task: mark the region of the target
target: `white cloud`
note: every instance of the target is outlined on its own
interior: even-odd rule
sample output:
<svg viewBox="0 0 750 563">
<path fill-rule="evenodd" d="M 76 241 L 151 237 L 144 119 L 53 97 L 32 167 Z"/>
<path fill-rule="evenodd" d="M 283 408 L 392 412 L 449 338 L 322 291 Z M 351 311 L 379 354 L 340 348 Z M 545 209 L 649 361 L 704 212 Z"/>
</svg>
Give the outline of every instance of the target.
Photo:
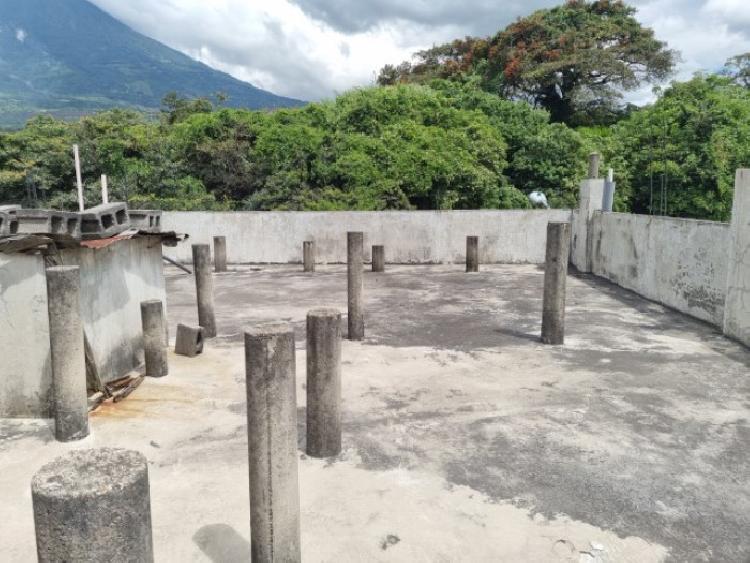
<svg viewBox="0 0 750 563">
<path fill-rule="evenodd" d="M 466 0 L 460 3 L 453 0 L 294 0 L 137 0 L 92 0 L 99 6 L 137 30 L 212 66 L 278 94 L 312 100 L 328 97 L 353 87 L 372 83 L 378 70 L 386 63 L 397 63 L 410 57 L 413 52 L 465 35 L 489 34 L 533 10 L 558 4 L 562 0 Z M 750 0 L 633 0 L 639 20 L 655 29 L 657 36 L 682 53 L 683 60 L 676 76 L 682 80 L 699 70 L 717 70 L 729 56 L 750 50 Z M 651 98 L 650 87 L 629 97 L 643 102 Z"/>
<path fill-rule="evenodd" d="M 16 39 L 20 42 L 24 42 L 27 36 L 27 35 L 26 31 L 20 28 L 16 30 L 16 35 L 15 33 Z"/>
</svg>

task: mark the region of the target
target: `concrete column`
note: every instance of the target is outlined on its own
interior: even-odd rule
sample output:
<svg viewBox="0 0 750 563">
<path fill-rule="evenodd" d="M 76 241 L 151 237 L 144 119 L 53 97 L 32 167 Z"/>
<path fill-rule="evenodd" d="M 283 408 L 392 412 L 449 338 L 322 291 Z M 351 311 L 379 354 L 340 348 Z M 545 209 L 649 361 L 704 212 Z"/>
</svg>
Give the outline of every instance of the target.
<svg viewBox="0 0 750 563">
<path fill-rule="evenodd" d="M 164 344 L 164 337 L 165 333 L 164 326 L 163 306 L 161 300 L 149 300 L 141 303 L 141 312 L 143 339 L 145 362 L 145 375 L 149 377 L 162 377 L 168 375 L 168 367 L 167 350 Z"/>
<path fill-rule="evenodd" d="M 599 178 L 599 171 L 601 156 L 599 153 L 594 152 L 589 155 L 589 160 L 588 179 L 594 179 L 594 180 Z"/>
<path fill-rule="evenodd" d="M 542 343 L 560 345 L 564 343 L 564 325 L 565 315 L 566 281 L 569 255 L 570 235 L 570 223 L 550 222 L 547 227 L 546 256 L 543 302 L 542 337 Z"/>
<path fill-rule="evenodd" d="M 383 245 L 372 245 L 372 272 L 384 272 L 385 266 L 385 249 Z"/>
<path fill-rule="evenodd" d="M 297 450 L 297 413 L 295 375 L 295 341 L 293 329 L 289 324 L 266 324 L 245 331 L 245 354 L 246 370 L 251 530 L 251 561 L 301 561 L 300 544 L 300 516 Z"/>
<path fill-rule="evenodd" d="M 614 179 L 614 171 L 610 168 L 608 171 L 606 180 L 604 184 L 603 195 L 602 210 L 606 212 L 613 212 L 613 203 L 616 186 Z"/>
<path fill-rule="evenodd" d="M 727 287 L 724 314 L 724 333 L 750 347 L 750 169 L 741 169 L 737 171 L 730 229 L 729 261 Z"/>
<path fill-rule="evenodd" d="M 348 288 L 348 338 L 351 340 L 363 340 L 365 328 L 364 324 L 363 301 L 363 252 L 364 236 L 362 232 L 347 232 L 347 239 Z"/>
<path fill-rule="evenodd" d="M 226 236 L 213 236 L 214 250 L 214 266 L 216 272 L 227 272 L 227 261 Z"/>
<path fill-rule="evenodd" d="M 316 259 L 315 254 L 315 241 L 303 241 L 303 266 L 304 272 L 314 272 Z"/>
<path fill-rule="evenodd" d="M 80 275 L 78 266 L 54 266 L 46 270 L 51 359 L 51 368 L 53 380 L 53 409 L 55 421 L 55 436 L 58 441 L 70 441 L 85 438 L 89 433 L 86 373 L 83 328 L 80 312 Z"/>
<path fill-rule="evenodd" d="M 466 272 L 479 272 L 479 236 L 467 236 L 466 241 Z"/>
<path fill-rule="evenodd" d="M 128 561 L 153 562 L 152 532 L 147 459 L 141 453 L 120 449 L 103 448 L 72 451 L 43 466 L 34 476 L 31 484 L 38 559 L 40 563 L 68 561 Z"/>
<path fill-rule="evenodd" d="M 210 246 L 206 244 L 194 244 L 192 248 L 193 264 L 196 286 L 198 313 L 199 325 L 204 328 L 204 336 L 207 338 L 215 337 L 217 333 L 214 308 L 214 303 L 213 280 L 211 270 Z"/>
<path fill-rule="evenodd" d="M 572 260 L 577 269 L 585 274 L 592 271 L 593 240 L 592 231 L 592 222 L 595 213 L 602 210 L 605 180 L 585 180 L 580 184 L 579 199 L 579 208 L 574 218 Z"/>
<path fill-rule="evenodd" d="M 314 457 L 327 457 L 339 455 L 341 448 L 341 315 L 337 309 L 324 309 L 311 310 L 307 316 L 307 454 Z"/>
</svg>

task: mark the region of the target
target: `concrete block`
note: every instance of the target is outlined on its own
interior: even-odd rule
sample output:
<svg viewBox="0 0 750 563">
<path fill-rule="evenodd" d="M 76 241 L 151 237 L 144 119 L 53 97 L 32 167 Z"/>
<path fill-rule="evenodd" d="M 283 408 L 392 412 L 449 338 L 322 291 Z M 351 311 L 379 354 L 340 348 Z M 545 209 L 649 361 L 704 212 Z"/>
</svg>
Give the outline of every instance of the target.
<svg viewBox="0 0 750 563">
<path fill-rule="evenodd" d="M 0 205 L 0 213 L 13 213 L 23 208 L 21 207 L 23 206 L 16 204 L 8 204 L 4 205 Z"/>
<path fill-rule="evenodd" d="M 202 353 L 204 340 L 203 337 L 203 328 L 199 326 L 195 327 L 185 325 L 180 323 L 177 328 L 175 347 L 175 354 L 184 355 L 190 357 L 194 357 Z"/>
<path fill-rule="evenodd" d="M 18 223 L 17 219 L 14 214 L 10 213 L 0 212 L 0 236 L 6 236 L 16 234 L 18 227 Z"/>
<path fill-rule="evenodd" d="M 86 240 L 106 238 L 116 235 L 130 228 L 131 224 L 126 203 L 110 203 L 100 205 L 80 213 L 81 219 L 81 228 L 82 238 Z"/>
<path fill-rule="evenodd" d="M 145 232 L 154 233 L 160 232 L 161 228 L 161 210 L 151 210 L 129 209 L 128 211 L 131 227 Z"/>
<path fill-rule="evenodd" d="M 75 239 L 79 239 L 81 235 L 80 222 L 80 216 L 76 213 L 53 210 L 35 209 L 19 209 L 13 212 L 18 222 L 17 232 L 20 234 L 45 234 L 69 237 Z"/>
<path fill-rule="evenodd" d="M 148 467 L 146 458 L 138 452 L 121 449 L 101 448 L 72 451 L 43 466 L 33 477 L 31 487 L 38 561 L 42 563 L 53 562 L 135 561 L 146 563 L 154 561 L 153 550 Z"/>
</svg>

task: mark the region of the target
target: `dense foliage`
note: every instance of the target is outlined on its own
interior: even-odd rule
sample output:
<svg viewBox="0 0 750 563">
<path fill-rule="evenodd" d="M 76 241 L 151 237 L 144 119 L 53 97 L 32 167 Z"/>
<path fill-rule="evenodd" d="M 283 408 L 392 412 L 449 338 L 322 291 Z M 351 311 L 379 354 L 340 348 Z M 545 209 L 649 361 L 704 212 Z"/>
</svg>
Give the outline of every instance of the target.
<svg viewBox="0 0 750 563">
<path fill-rule="evenodd" d="M 70 124 L 47 117 L 36 117 L 22 131 L 0 135 L 0 199 L 9 201 L 38 196 L 55 206 L 73 206 L 74 176 L 69 149 L 74 142 L 80 144 L 89 202 L 97 199 L 99 173 L 107 172 L 113 194 L 139 206 L 179 209 L 216 208 L 263 209 L 446 209 L 527 207 L 529 201 L 517 188 L 543 190 L 559 205 L 575 201 L 575 186 L 584 173 L 586 148 L 579 134 L 561 125 L 548 123 L 548 115 L 523 103 L 511 102 L 469 86 L 436 82 L 432 87 L 407 85 L 355 90 L 330 102 L 270 113 L 225 109 L 213 111 L 205 100 L 192 103 L 169 98 L 161 123 L 151 123 L 135 112 L 117 110 L 100 113 Z"/>
<path fill-rule="evenodd" d="M 381 70 L 378 82 L 383 85 L 407 82 L 421 82 L 437 77 L 462 81 L 475 80 L 486 90 L 498 94 L 507 99 L 522 99 L 549 111 L 553 121 L 575 124 L 609 121 L 620 113 L 622 91 L 636 88 L 644 81 L 660 80 L 669 76 L 677 56 L 634 18 L 635 9 L 617 0 L 569 0 L 566 4 L 549 9 L 540 10 L 511 24 L 493 37 L 458 40 L 417 53 L 415 63 L 405 62 L 398 66 L 388 65 Z"/>
</svg>

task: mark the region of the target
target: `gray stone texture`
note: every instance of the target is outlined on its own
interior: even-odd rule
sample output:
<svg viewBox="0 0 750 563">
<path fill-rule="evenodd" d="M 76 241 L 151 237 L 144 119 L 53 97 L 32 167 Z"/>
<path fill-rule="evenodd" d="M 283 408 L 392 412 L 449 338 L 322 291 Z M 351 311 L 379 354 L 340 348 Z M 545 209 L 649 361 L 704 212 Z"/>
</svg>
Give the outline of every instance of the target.
<svg viewBox="0 0 750 563">
<path fill-rule="evenodd" d="M 729 259 L 727 280 L 726 299 L 724 311 L 724 332 L 729 336 L 738 340 L 744 344 L 750 346 L 750 169 L 739 169 L 736 174 L 735 188 L 730 231 Z"/>
<path fill-rule="evenodd" d="M 306 323 L 307 383 L 306 387 L 307 397 L 307 431 L 306 450 L 308 455 L 315 457 L 327 457 L 339 455 L 341 450 L 341 314 L 338 310 L 329 308 L 313 309 L 307 314 Z"/>
<path fill-rule="evenodd" d="M 145 362 L 145 376 L 150 377 L 162 377 L 168 375 L 168 362 L 167 349 L 164 344 L 165 334 L 165 327 L 164 308 L 161 300 L 149 300 L 141 303 L 141 313 L 143 332 L 143 342 Z"/>
<path fill-rule="evenodd" d="M 348 281 L 348 339 L 358 341 L 363 340 L 365 329 L 364 325 L 363 290 L 363 256 L 364 236 L 363 232 L 348 232 L 347 237 L 347 259 Z"/>
<path fill-rule="evenodd" d="M 295 341 L 293 327 L 287 324 L 265 324 L 245 331 L 245 353 L 247 405 L 251 528 L 251 561 L 274 561 L 295 562 L 301 560 L 300 531 L 300 511 L 297 448 L 297 413 L 295 371 Z"/>
<path fill-rule="evenodd" d="M 466 236 L 466 272 L 479 272 L 479 236 Z"/>
<path fill-rule="evenodd" d="M 120 449 L 103 448 L 72 451 L 43 466 L 32 478 L 31 486 L 38 559 L 40 563 L 79 562 L 130 562 L 147 563 L 153 561 L 149 482 L 146 458 L 138 452 Z"/>
<path fill-rule="evenodd" d="M 88 240 L 106 238 L 116 235 L 130 228 L 129 212 L 125 203 L 110 203 L 99 205 L 84 211 L 79 214 L 81 218 L 81 236 L 84 240 Z"/>
<path fill-rule="evenodd" d="M 18 221 L 14 213 L 8 212 L 0 212 L 0 236 L 7 236 L 17 234 L 18 230 Z"/>
<path fill-rule="evenodd" d="M 547 246 L 544 283 L 542 329 L 542 342 L 546 344 L 562 345 L 564 341 L 564 331 L 567 271 L 568 267 L 570 238 L 570 223 L 564 223 L 550 222 L 547 229 Z"/>
<path fill-rule="evenodd" d="M 385 271 L 385 247 L 382 245 L 372 245 L 372 271 L 377 273 Z"/>
<path fill-rule="evenodd" d="M 53 400 L 53 411 L 55 422 L 55 436 L 58 441 L 69 441 L 81 439 L 87 436 L 89 432 L 85 357 L 83 327 L 80 311 L 80 270 L 78 266 L 57 266 L 46 269 L 48 302 Z"/>
<path fill-rule="evenodd" d="M 179 323 L 177 327 L 175 346 L 175 354 L 184 355 L 188 357 L 195 357 L 203 352 L 203 328 L 199 326 L 195 327 Z"/>
<path fill-rule="evenodd" d="M 195 276 L 197 303 L 199 324 L 204 330 L 204 337 L 209 338 L 215 337 L 217 333 L 214 305 L 214 300 L 213 279 L 211 269 L 211 258 L 209 245 L 205 244 L 200 244 L 196 245 L 192 245 L 194 274 Z"/>
<path fill-rule="evenodd" d="M 81 239 L 81 217 L 76 213 L 52 210 L 34 209 L 20 209 L 13 212 L 18 222 L 17 229 L 17 234 L 43 234 L 67 237 L 75 239 Z"/>
<path fill-rule="evenodd" d="M 161 230 L 161 220 L 162 210 L 152 210 L 130 209 L 128 211 L 131 227 L 140 231 L 150 233 L 159 233 Z"/>
<path fill-rule="evenodd" d="M 303 241 L 303 272 L 314 272 L 316 259 L 315 252 L 315 241 Z"/>
<path fill-rule="evenodd" d="M 227 272 L 227 255 L 226 236 L 213 236 L 214 252 L 214 264 L 215 272 Z"/>
</svg>

